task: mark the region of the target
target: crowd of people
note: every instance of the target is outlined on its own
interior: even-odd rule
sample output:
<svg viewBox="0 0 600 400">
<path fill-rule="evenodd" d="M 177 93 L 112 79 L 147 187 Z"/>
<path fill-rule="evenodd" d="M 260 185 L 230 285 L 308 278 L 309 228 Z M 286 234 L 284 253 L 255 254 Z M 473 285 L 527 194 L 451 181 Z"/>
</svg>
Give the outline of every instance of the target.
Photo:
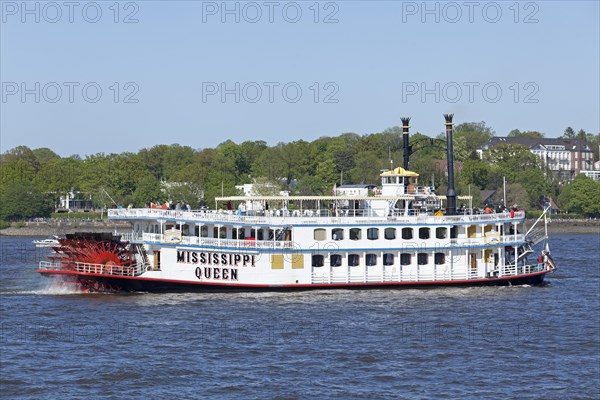
<svg viewBox="0 0 600 400">
<path fill-rule="evenodd" d="M 163 203 L 159 202 L 146 202 L 145 208 L 161 209 L 166 210 L 191 211 L 191 207 L 189 204 L 182 201 L 175 203 L 171 200 Z"/>
</svg>

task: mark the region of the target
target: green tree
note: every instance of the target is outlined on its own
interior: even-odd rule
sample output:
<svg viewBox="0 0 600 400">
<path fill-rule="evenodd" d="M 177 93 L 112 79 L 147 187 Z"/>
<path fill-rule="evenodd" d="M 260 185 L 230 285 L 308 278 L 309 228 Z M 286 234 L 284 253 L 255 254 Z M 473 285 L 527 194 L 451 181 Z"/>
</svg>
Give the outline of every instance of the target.
<svg viewBox="0 0 600 400">
<path fill-rule="evenodd" d="M 136 207 L 141 207 L 145 206 L 148 202 L 161 202 L 165 200 L 164 197 L 165 197 L 161 190 L 161 182 L 152 175 L 148 175 L 139 181 L 135 190 L 133 194 L 133 199 Z"/>
<path fill-rule="evenodd" d="M 459 175 L 461 182 L 465 185 L 472 184 L 480 189 L 484 189 L 488 182 L 489 176 L 491 171 L 491 167 L 487 164 L 480 160 L 475 160 L 469 159 L 464 162 L 461 170 Z"/>
<path fill-rule="evenodd" d="M 38 217 L 46 217 L 50 216 L 51 210 L 50 204 L 42 191 L 31 182 L 26 180 L 12 182 L 0 189 L 0 220 L 14 220 Z"/>
<path fill-rule="evenodd" d="M 580 174 L 571 182 L 564 186 L 559 196 L 559 203 L 562 209 L 572 212 L 579 213 L 587 217 L 600 217 L 600 182 L 596 181 L 584 175 Z"/>
<path fill-rule="evenodd" d="M 484 121 L 478 123 L 472 122 L 464 123 L 457 125 L 454 129 L 454 138 L 459 139 L 463 137 L 465 138 L 465 150 L 469 155 L 471 152 L 476 150 L 491 139 L 495 133 L 492 128 L 485 125 Z"/>
</svg>

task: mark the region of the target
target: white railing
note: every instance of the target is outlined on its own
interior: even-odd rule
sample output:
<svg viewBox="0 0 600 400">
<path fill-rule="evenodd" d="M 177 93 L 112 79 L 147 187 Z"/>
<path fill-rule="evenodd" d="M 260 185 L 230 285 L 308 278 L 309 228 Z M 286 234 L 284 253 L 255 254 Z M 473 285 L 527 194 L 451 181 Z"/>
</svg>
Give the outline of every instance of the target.
<svg viewBox="0 0 600 400">
<path fill-rule="evenodd" d="M 528 274 L 550 270 L 548 266 L 543 263 L 536 263 L 538 264 L 518 265 L 520 266 L 510 265 L 505 265 L 500 268 L 499 272 L 501 276 L 514 276 L 519 275 Z"/>
<path fill-rule="evenodd" d="M 141 274 L 146 271 L 146 267 L 142 265 L 138 264 L 130 266 L 126 266 L 108 265 L 87 263 L 75 262 L 60 262 L 40 261 L 38 270 L 42 271 L 70 271 L 82 273 L 99 274 L 104 274 L 120 276 L 136 276 Z"/>
<path fill-rule="evenodd" d="M 191 236 L 183 236 L 176 238 L 157 233 L 143 233 L 137 240 L 148 242 L 202 246 L 227 247 L 227 248 L 250 249 L 254 248 L 267 249 L 290 249 L 294 248 L 292 241 L 255 240 L 241 239 L 230 239 L 210 238 Z"/>
<path fill-rule="evenodd" d="M 413 224 L 417 223 L 450 224 L 465 222 L 490 222 L 514 220 L 521 220 L 526 216 L 524 211 L 514 212 L 514 219 L 507 213 L 474 214 L 447 216 L 435 216 L 427 214 L 412 215 L 410 211 L 408 216 L 401 212 L 394 212 L 390 215 L 386 215 L 385 209 L 341 210 L 334 212 L 326 209 L 318 210 L 305 210 L 301 212 L 297 210 L 269 210 L 267 215 L 251 215 L 249 211 L 244 215 L 239 215 L 230 210 L 221 212 L 213 211 L 188 211 L 153 209 L 141 208 L 143 209 L 112 209 L 108 210 L 109 219 L 147 219 L 204 222 L 212 222 L 279 225 L 286 224 L 325 224 L 379 222 L 385 222 Z"/>
</svg>

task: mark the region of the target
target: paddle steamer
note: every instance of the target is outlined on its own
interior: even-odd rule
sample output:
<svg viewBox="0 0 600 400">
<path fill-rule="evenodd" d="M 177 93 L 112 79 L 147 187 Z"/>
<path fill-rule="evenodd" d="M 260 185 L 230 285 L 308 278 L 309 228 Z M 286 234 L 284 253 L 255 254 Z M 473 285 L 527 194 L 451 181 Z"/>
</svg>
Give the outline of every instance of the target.
<svg viewBox="0 0 600 400">
<path fill-rule="evenodd" d="M 434 188 L 420 183 L 418 174 L 409 170 L 409 118 L 403 118 L 404 165 L 381 173 L 381 185 L 363 194 L 334 193 L 330 196 L 238 196 L 217 198 L 214 210 L 125 209 L 120 208 L 108 210 L 109 220 L 130 221 L 132 231 L 123 235 L 83 233 L 68 235 L 60 239 L 50 260 L 39 262 L 39 273 L 48 276 L 58 276 L 93 291 L 120 290 L 136 291 L 271 290 L 291 290 L 420 286 L 541 284 L 546 274 L 556 269 L 549 252 L 545 212 L 528 231 L 524 228 L 525 212 L 518 210 L 478 214 L 473 211 L 471 196 L 456 196 L 454 189 L 452 146 L 452 115 L 445 115 L 446 125 L 449 188 L 446 195 L 436 195 Z M 457 210 L 457 199 L 469 206 Z"/>
</svg>

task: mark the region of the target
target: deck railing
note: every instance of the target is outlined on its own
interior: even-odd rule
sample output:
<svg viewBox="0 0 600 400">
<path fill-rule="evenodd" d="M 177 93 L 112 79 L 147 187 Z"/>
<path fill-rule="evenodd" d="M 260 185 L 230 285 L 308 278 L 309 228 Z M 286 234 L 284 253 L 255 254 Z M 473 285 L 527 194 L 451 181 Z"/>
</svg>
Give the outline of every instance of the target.
<svg viewBox="0 0 600 400">
<path fill-rule="evenodd" d="M 40 271 L 71 271 L 83 273 L 98 274 L 104 274 L 120 276 L 136 276 L 141 274 L 146 271 L 146 267 L 139 264 L 135 264 L 131 266 L 123 266 L 73 262 L 60 262 L 40 261 L 38 269 Z"/>
<path fill-rule="evenodd" d="M 525 215 L 524 211 L 515 212 L 512 218 L 509 213 L 474 214 L 448 216 L 450 215 L 435 216 L 428 214 L 417 214 L 413 211 L 406 215 L 402 212 L 395 211 L 387 215 L 384 209 L 347 210 L 332 211 L 327 209 L 313 210 L 272 210 L 266 212 L 247 212 L 243 214 L 238 214 L 230 210 L 226 211 L 189 211 L 154 209 L 144 208 L 140 209 L 112 209 L 108 210 L 109 219 L 122 220 L 149 219 L 200 222 L 255 224 L 273 225 L 302 224 L 318 225 L 322 224 L 384 222 L 414 224 L 424 223 L 435 224 L 452 224 L 464 222 L 491 222 L 523 219 Z"/>
</svg>

